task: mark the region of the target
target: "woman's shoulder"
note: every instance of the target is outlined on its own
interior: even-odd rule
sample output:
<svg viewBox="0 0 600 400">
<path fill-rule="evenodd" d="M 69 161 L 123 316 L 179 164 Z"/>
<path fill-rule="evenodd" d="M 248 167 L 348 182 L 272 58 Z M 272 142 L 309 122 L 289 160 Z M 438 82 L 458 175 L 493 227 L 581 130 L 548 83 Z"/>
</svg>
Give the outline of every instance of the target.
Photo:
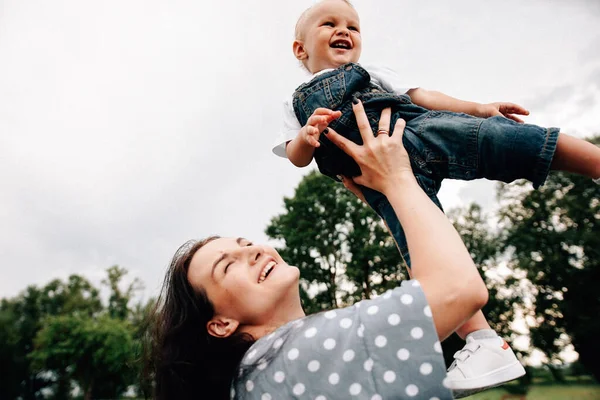
<svg viewBox="0 0 600 400">
<path fill-rule="evenodd" d="M 383 398 L 398 397 L 397 387 L 383 388 L 381 382 L 410 386 L 410 391 L 419 390 L 421 394 L 437 393 L 442 400 L 449 392 L 440 385 L 445 375 L 445 368 L 441 354 L 441 349 L 426 301 L 419 284 L 415 281 L 406 281 L 399 287 L 373 299 L 364 300 L 348 307 L 323 312 L 291 322 L 257 341 L 247 353 L 242 362 L 239 375 L 234 383 L 234 390 L 244 398 L 260 398 L 264 394 L 285 398 L 303 395 L 315 397 L 321 394 L 327 398 L 340 398 L 341 390 L 347 395 L 358 392 L 372 396 L 379 394 Z M 427 384 L 415 377 L 424 362 L 427 376 Z M 406 369 L 406 374 L 395 374 L 401 369 Z M 372 377 L 379 377 L 376 382 Z"/>
</svg>

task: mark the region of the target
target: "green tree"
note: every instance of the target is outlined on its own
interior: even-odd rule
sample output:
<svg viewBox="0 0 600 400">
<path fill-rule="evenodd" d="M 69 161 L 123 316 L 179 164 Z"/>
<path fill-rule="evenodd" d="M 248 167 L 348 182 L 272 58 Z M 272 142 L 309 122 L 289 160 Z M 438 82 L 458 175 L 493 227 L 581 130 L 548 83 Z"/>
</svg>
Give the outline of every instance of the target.
<svg viewBox="0 0 600 400">
<path fill-rule="evenodd" d="M 504 205 L 501 215 L 508 229 L 505 241 L 506 248 L 513 252 L 514 264 L 523 270 L 534 287 L 534 307 L 532 313 L 536 323 L 531 329 L 532 344 L 544 352 L 550 360 L 561 361 L 558 354 L 570 340 L 579 355 L 579 360 L 596 378 L 600 380 L 600 362 L 596 356 L 600 351 L 600 321 L 597 316 L 600 305 L 600 293 L 595 284 L 600 281 L 600 186 L 592 183 L 588 178 L 562 173 L 550 174 L 545 185 L 537 191 L 528 190 L 524 184 L 507 186 L 502 189 L 500 198 Z"/>
<path fill-rule="evenodd" d="M 482 311 L 492 329 L 506 339 L 515 338 L 515 334 L 511 325 L 514 319 L 517 305 L 515 301 L 520 298 L 521 291 L 518 287 L 519 280 L 515 278 L 512 273 L 500 273 L 498 266 L 502 264 L 502 256 L 499 244 L 499 233 L 489 224 L 490 215 L 483 213 L 480 206 L 476 204 L 471 204 L 467 207 L 451 210 L 448 215 L 474 261 L 487 287 L 489 294 L 488 302 Z M 453 335 L 442 343 L 446 364 L 450 365 L 453 360 L 453 354 L 464 346 L 464 341 L 457 336 Z"/>
<path fill-rule="evenodd" d="M 300 268 L 302 296 L 306 312 L 309 313 L 353 303 L 357 300 L 370 297 L 396 285 L 404 276 L 399 267 L 401 258 L 391 237 L 387 232 L 379 217 L 340 184 L 314 171 L 304 177 L 296 189 L 293 198 L 284 198 L 285 211 L 272 219 L 265 231 L 270 238 L 281 240 L 284 246 L 279 250 L 287 262 Z"/>
<path fill-rule="evenodd" d="M 134 355 L 134 346 L 132 330 L 128 322 L 105 316 L 97 318 L 75 315 L 62 315 L 46 318 L 43 327 L 36 336 L 35 342 L 36 348 L 29 356 L 33 363 L 32 367 L 37 371 L 52 372 L 67 376 L 78 384 L 84 394 L 84 399 L 99 398 L 117 398 L 126 388 L 132 379 Z M 110 391 L 104 384 L 110 381 Z"/>
<path fill-rule="evenodd" d="M 135 294 L 143 288 L 142 282 L 136 277 L 123 291 L 120 287 L 123 279 L 127 274 L 127 270 L 117 265 L 115 265 L 107 269 L 107 278 L 101 282 L 110 289 L 110 293 L 107 310 L 109 315 L 113 318 L 124 320 L 130 316 L 131 311 L 129 307 L 129 304 Z"/>
<path fill-rule="evenodd" d="M 74 274 L 65 281 L 56 279 L 41 288 L 31 286 L 13 299 L 5 299 L 0 302 L 0 361 L 2 366 L 10 366 L 0 377 L 0 399 L 34 399 L 51 397 L 57 399 L 69 398 L 74 382 L 89 384 L 81 374 L 74 376 L 72 358 L 83 351 L 92 351 L 93 343 L 85 342 L 82 338 L 58 342 L 58 336 L 52 336 L 53 332 L 63 332 L 66 336 L 71 331 L 90 333 L 90 340 L 100 341 L 103 336 L 108 342 L 111 337 L 122 337 L 127 330 L 127 339 L 120 346 L 105 346 L 101 352 L 95 352 L 92 358 L 96 364 L 90 393 L 93 398 L 113 398 L 122 393 L 128 386 L 136 384 L 136 378 L 141 367 L 139 362 L 122 363 L 124 359 L 141 358 L 141 340 L 144 330 L 144 320 L 142 314 L 152 301 L 144 305 L 134 303 L 134 296 L 141 286 L 136 278 L 127 286 L 122 281 L 128 272 L 115 265 L 107 270 L 107 279 L 102 283 L 109 288 L 108 304 L 104 305 L 100 298 L 100 289 L 95 287 L 83 277 Z M 50 339 L 57 341 L 65 358 L 59 363 L 59 354 L 48 349 Z M 80 346 L 67 351 L 68 345 Z M 107 365 L 112 361 L 116 365 Z"/>
<path fill-rule="evenodd" d="M 26 356 L 34 350 L 34 339 L 42 325 L 42 321 L 48 316 L 67 313 L 91 316 L 101 311 L 102 307 L 99 297 L 98 290 L 82 277 L 75 275 L 71 275 L 66 282 L 55 279 L 42 288 L 30 286 L 19 295 L 11 300 L 3 300 L 0 306 L 0 317 L 2 321 L 2 329 L 0 329 L 0 342 L 2 365 L 10 365 L 10 372 L 0 378 L 0 398 L 14 398 L 33 399 L 42 398 L 42 389 L 51 388 L 56 398 L 66 398 L 70 390 L 70 383 L 63 373 L 58 371 L 51 377 L 38 374 L 31 368 L 31 360 Z"/>
</svg>

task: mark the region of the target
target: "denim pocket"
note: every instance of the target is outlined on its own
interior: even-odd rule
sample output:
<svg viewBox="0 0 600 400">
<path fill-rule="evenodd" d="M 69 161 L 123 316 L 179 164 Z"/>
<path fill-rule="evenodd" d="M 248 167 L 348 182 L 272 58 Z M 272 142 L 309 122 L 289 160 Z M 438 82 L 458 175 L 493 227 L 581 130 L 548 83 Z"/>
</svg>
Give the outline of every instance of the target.
<svg viewBox="0 0 600 400">
<path fill-rule="evenodd" d="M 328 108 L 334 110 L 338 109 L 342 104 L 346 90 L 344 73 L 341 72 L 327 78 L 315 81 L 314 83 L 303 88 L 298 94 L 299 101 L 307 118 L 311 116 L 317 108 Z"/>
</svg>

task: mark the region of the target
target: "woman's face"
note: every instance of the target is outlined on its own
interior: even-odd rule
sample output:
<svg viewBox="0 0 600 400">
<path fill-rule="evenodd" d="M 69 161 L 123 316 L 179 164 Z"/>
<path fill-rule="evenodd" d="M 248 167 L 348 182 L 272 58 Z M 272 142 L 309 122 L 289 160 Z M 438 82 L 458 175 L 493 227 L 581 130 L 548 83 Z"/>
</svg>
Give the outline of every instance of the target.
<svg viewBox="0 0 600 400">
<path fill-rule="evenodd" d="M 194 290 L 203 289 L 214 307 L 216 319 L 220 318 L 231 319 L 241 326 L 256 330 L 262 327 L 275 327 L 288 321 L 291 314 L 293 319 L 298 318 L 298 311 L 302 312 L 299 295 L 299 272 L 298 268 L 287 265 L 274 248 L 262 245 L 255 245 L 243 238 L 219 238 L 208 243 L 199 249 L 192 258 L 188 272 L 188 279 Z M 218 331 L 215 336 L 220 336 Z"/>
</svg>

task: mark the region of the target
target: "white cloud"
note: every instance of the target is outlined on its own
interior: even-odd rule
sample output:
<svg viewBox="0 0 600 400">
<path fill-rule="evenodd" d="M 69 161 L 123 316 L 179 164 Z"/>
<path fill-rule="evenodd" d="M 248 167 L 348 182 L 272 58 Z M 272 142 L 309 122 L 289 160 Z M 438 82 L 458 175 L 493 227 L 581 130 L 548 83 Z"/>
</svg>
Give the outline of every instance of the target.
<svg viewBox="0 0 600 400">
<path fill-rule="evenodd" d="M 282 210 L 282 196 L 291 196 L 304 171 L 272 155 L 269 148 L 279 126 L 282 99 L 306 76 L 290 52 L 295 19 L 311 1 L 289 2 L 117 1 L 97 2 L 68 0 L 49 2 L 3 1 L 0 16 L 0 189 L 0 296 L 12 296 L 31 283 L 41 284 L 56 276 L 82 272 L 93 278 L 99 270 L 118 263 L 141 277 L 153 295 L 173 252 L 185 240 L 217 233 L 267 240 L 263 232 L 271 217 Z M 482 2 L 471 0 L 420 3 L 386 0 L 355 0 L 355 5 L 361 14 L 364 39 L 363 61 L 385 63 L 395 68 L 413 83 L 475 101 L 515 101 L 533 109 L 529 122 L 562 127 L 581 136 L 597 132 L 600 123 L 598 7 L 595 2 L 512 1 Z M 447 182 L 440 196 L 446 208 L 462 205 L 465 200 L 485 198 L 486 188 L 464 195 L 472 183 Z"/>
</svg>

